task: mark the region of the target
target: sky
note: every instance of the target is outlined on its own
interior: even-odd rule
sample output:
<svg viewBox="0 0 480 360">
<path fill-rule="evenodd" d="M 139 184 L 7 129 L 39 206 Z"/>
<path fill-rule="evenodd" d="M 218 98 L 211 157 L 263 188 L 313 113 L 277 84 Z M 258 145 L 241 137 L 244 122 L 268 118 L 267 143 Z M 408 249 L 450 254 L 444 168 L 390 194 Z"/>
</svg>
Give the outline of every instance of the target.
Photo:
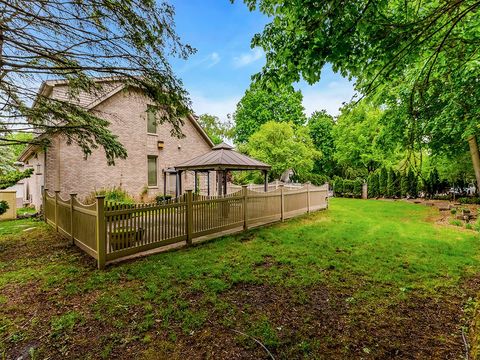
<svg viewBox="0 0 480 360">
<path fill-rule="evenodd" d="M 191 56 L 187 61 L 175 60 L 172 63 L 175 73 L 181 78 L 192 99 L 194 113 L 198 115 L 205 113 L 215 115 L 224 120 L 235 111 L 236 105 L 250 84 L 252 75 L 258 72 L 265 63 L 265 56 L 260 48 L 251 49 L 250 44 L 253 35 L 260 32 L 270 19 L 258 12 L 250 12 L 245 4 L 238 0 L 233 4 L 228 0 L 170 0 L 176 11 L 175 21 L 177 33 L 183 41 L 197 49 L 197 53 Z M 328 65 L 322 73 L 320 82 L 312 86 L 302 82 L 294 87 L 302 91 L 304 98 L 303 103 L 307 117 L 315 110 L 325 109 L 332 115 L 337 115 L 343 102 L 348 102 L 354 94 L 353 83 L 334 73 Z"/>
</svg>

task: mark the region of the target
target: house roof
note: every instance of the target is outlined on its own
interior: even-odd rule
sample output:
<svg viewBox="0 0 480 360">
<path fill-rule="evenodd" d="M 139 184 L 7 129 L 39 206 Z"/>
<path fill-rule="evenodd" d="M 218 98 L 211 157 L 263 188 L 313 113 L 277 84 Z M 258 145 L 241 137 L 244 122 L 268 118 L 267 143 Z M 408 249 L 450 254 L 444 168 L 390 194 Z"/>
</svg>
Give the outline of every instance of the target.
<svg viewBox="0 0 480 360">
<path fill-rule="evenodd" d="M 233 147 L 225 143 L 221 143 L 221 144 L 214 146 L 209 152 L 174 166 L 176 170 L 269 170 L 272 166 L 235 151 Z"/>
<path fill-rule="evenodd" d="M 37 97 L 42 96 L 49 97 L 61 101 L 67 101 L 84 108 L 88 110 L 91 110 L 106 100 L 119 92 L 125 88 L 125 83 L 119 83 L 119 77 L 104 77 L 102 78 L 96 78 L 95 82 L 102 85 L 99 89 L 90 93 L 84 91 L 79 93 L 74 99 L 68 94 L 68 80 L 48 80 L 43 82 L 39 89 Z M 210 146 L 214 145 L 212 141 L 198 122 L 193 114 L 189 114 L 187 117 L 192 124 L 204 139 Z M 18 160 L 24 162 L 36 151 L 36 145 L 28 145 L 20 155 Z M 33 106 L 35 106 L 35 101 Z"/>
</svg>

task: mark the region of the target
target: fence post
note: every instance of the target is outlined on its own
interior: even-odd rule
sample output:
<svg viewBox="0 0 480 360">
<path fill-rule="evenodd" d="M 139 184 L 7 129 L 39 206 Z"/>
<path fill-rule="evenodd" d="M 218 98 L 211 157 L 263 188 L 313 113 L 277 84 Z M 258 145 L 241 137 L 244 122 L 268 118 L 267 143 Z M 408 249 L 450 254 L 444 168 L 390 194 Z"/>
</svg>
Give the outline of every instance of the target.
<svg viewBox="0 0 480 360">
<path fill-rule="evenodd" d="M 49 223 L 48 222 L 46 214 L 47 195 L 47 188 L 44 188 L 43 195 L 43 209 L 44 219 L 45 223 Z"/>
<path fill-rule="evenodd" d="M 307 195 L 307 213 L 311 212 L 310 211 L 311 206 L 310 203 L 310 184 L 312 183 L 308 182 L 306 183 Z"/>
<path fill-rule="evenodd" d="M 74 206 L 74 198 L 75 198 L 77 194 L 75 193 L 70 193 L 70 225 L 71 223 L 70 230 L 71 234 L 70 239 L 71 237 L 72 244 L 74 244 Z"/>
<path fill-rule="evenodd" d="M 248 189 L 248 185 L 242 185 L 243 203 L 243 229 L 244 231 L 248 229 L 247 216 L 248 198 L 247 196 L 248 192 L 247 187 Z"/>
<path fill-rule="evenodd" d="M 284 197 L 284 186 L 285 185 L 281 184 L 278 186 L 280 187 L 281 203 L 281 220 L 283 223 L 284 219 L 284 204 L 285 206 Z"/>
<path fill-rule="evenodd" d="M 56 190 L 55 193 L 55 209 L 54 213 L 55 225 L 55 229 L 57 233 L 58 231 L 58 199 L 60 191 L 58 190 Z"/>
<path fill-rule="evenodd" d="M 328 209 L 329 203 L 329 197 L 330 185 L 327 181 L 327 183 L 325 183 L 326 189 L 326 195 L 325 199 L 326 203 L 326 209 Z"/>
<path fill-rule="evenodd" d="M 190 189 L 191 190 L 186 190 L 186 222 L 187 246 L 191 246 L 192 244 L 193 232 L 193 201 L 192 190 Z"/>
<path fill-rule="evenodd" d="M 104 201 L 105 199 L 105 195 L 97 195 L 96 198 L 96 241 L 97 259 L 98 269 L 105 269 L 106 257 L 106 237 L 105 214 L 105 205 Z"/>
</svg>

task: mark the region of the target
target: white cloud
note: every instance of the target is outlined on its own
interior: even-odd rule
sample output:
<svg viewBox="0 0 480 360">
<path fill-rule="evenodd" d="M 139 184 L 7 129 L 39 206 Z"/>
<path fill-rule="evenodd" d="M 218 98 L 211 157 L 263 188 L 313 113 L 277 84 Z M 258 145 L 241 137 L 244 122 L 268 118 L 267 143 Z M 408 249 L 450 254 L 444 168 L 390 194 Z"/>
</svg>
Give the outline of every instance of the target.
<svg viewBox="0 0 480 360">
<path fill-rule="evenodd" d="M 258 48 L 254 48 L 254 49 L 247 53 L 244 53 L 237 57 L 234 57 L 233 62 L 234 67 L 238 68 L 246 66 L 257 61 L 263 57 L 264 53 L 262 49 Z"/>
<path fill-rule="evenodd" d="M 303 87 L 301 88 L 303 95 L 303 104 L 305 108 L 305 112 L 309 117 L 314 111 L 318 111 L 325 109 L 330 115 L 335 116 L 339 114 L 339 110 L 343 103 L 351 100 L 355 93 L 352 83 L 346 81 L 341 83 L 336 81 L 330 82 L 327 86 L 322 89 L 315 87 Z"/>
<path fill-rule="evenodd" d="M 212 67 L 220 62 L 221 58 L 217 52 L 212 52 L 205 60 L 205 62 L 208 62 L 207 68 L 211 68 Z"/>
<path fill-rule="evenodd" d="M 227 115 L 231 114 L 235 111 L 237 103 L 241 99 L 242 95 L 229 97 L 225 98 L 208 98 L 201 94 L 197 93 L 192 93 L 190 97 L 191 97 L 193 110 L 196 115 L 200 115 L 206 113 L 217 116 L 221 121 L 226 122 L 227 120 Z"/>
<path fill-rule="evenodd" d="M 217 52 L 213 52 L 209 54 L 208 55 L 201 58 L 191 58 L 193 59 L 187 61 L 178 71 L 180 73 L 185 73 L 195 68 L 202 67 L 209 69 L 217 64 L 221 61 L 221 57 Z"/>
</svg>

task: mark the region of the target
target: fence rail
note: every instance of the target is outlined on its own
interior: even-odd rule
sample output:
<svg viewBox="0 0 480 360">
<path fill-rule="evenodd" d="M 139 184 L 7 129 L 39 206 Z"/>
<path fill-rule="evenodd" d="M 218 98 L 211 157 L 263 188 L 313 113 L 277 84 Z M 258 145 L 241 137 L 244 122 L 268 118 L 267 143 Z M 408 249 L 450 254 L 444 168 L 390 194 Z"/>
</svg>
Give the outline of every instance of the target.
<svg viewBox="0 0 480 360">
<path fill-rule="evenodd" d="M 181 242 L 191 245 L 194 238 L 221 233 L 226 230 L 235 229 L 243 230 L 275 221 L 279 221 L 308 212 L 328 208 L 328 184 L 319 187 L 306 184 L 303 188 L 289 189 L 280 185 L 276 190 L 265 192 L 251 190 L 244 186 L 240 191 L 223 196 L 209 196 L 194 194 L 189 189 L 183 196 L 156 204 L 113 204 L 105 203 L 104 196 L 97 196 L 95 204 L 89 205 L 83 204 L 76 199 L 76 194 L 71 194 L 68 200 L 61 198 L 58 191 L 52 194 L 45 190 L 44 197 L 45 221 L 55 227 L 56 231 L 70 238 L 75 245 L 97 260 L 98 267 L 102 268 L 111 261 L 160 247 Z"/>
</svg>

